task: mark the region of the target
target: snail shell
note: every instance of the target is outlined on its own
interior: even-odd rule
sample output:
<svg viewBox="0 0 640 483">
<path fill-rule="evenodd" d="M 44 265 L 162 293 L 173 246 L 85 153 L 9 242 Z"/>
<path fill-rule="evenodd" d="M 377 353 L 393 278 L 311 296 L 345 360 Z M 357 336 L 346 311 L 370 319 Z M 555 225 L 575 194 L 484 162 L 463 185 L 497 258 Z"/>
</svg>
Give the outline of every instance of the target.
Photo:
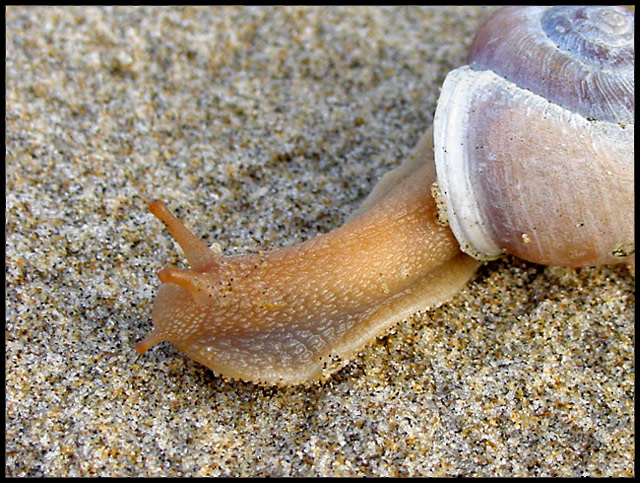
<svg viewBox="0 0 640 483">
<path fill-rule="evenodd" d="M 478 31 L 470 51 L 469 65 L 450 72 L 444 81 L 434 120 L 434 153 L 438 178 L 437 193 L 446 209 L 446 218 L 463 251 L 483 261 L 508 253 L 533 262 L 550 265 L 595 265 L 630 261 L 634 252 L 634 124 L 634 19 L 631 13 L 615 7 L 572 7 L 512 7 L 499 10 Z"/>
</svg>

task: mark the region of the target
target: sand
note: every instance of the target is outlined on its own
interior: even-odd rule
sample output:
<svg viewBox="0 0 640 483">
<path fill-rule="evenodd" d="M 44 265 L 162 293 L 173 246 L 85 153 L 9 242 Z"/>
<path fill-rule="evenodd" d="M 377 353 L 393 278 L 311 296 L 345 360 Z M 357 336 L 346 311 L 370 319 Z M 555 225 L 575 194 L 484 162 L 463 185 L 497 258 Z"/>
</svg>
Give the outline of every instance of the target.
<svg viewBox="0 0 640 483">
<path fill-rule="evenodd" d="M 509 258 L 486 264 L 460 294 L 443 306 L 399 322 L 388 334 L 364 348 L 351 363 L 324 383 L 292 388 L 263 387 L 219 377 L 164 343 L 139 357 L 132 348 L 151 328 L 151 304 L 160 283 L 154 274 L 165 265 L 187 266 L 175 244 L 145 207 L 150 198 L 161 198 L 208 243 L 219 242 L 226 254 L 251 253 L 300 241 L 339 226 L 366 196 L 381 175 L 399 164 L 431 122 L 441 82 L 448 71 L 462 64 L 474 32 L 491 7 L 234 8 L 10 7 L 6 8 L 6 355 L 6 476 L 632 476 L 634 472 L 634 334 L 635 278 L 627 266 L 575 269 L 544 267 Z"/>
</svg>

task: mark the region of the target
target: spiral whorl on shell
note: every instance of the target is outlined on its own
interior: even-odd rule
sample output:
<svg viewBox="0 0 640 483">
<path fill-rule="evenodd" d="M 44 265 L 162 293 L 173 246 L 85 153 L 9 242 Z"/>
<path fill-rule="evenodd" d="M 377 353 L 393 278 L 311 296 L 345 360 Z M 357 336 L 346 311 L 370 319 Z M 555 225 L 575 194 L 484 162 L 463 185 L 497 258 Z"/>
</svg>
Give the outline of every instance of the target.
<svg viewBox="0 0 640 483">
<path fill-rule="evenodd" d="M 438 192 L 446 208 L 446 217 L 463 250 L 479 259 L 488 259 L 507 253 L 538 263 L 557 265 L 592 265 L 630 261 L 635 250 L 633 205 L 634 197 L 634 19 L 632 14 L 616 7 L 512 7 L 498 10 L 476 34 L 470 53 L 469 65 L 452 71 L 444 81 L 434 121 L 434 151 L 438 175 Z"/>
<path fill-rule="evenodd" d="M 491 70 L 512 82 L 587 118 L 617 122 L 634 122 L 634 18 L 629 12 L 613 7 L 578 7 L 566 6 L 547 9 L 543 7 L 515 7 L 502 10 L 489 19 L 476 36 L 469 55 L 470 66 L 478 70 Z"/>
</svg>

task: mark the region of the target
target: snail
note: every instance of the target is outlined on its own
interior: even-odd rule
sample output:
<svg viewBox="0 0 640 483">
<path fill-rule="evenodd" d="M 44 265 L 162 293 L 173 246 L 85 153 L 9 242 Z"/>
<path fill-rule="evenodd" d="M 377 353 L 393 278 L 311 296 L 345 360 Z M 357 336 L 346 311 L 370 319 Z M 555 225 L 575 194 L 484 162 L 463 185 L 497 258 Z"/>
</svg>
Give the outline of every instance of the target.
<svg viewBox="0 0 640 483">
<path fill-rule="evenodd" d="M 292 385 L 325 378 L 392 325 L 416 312 L 442 304 L 460 290 L 483 262 L 507 253 L 534 263 L 573 266 L 634 263 L 634 15 L 616 7 L 569 7 L 507 7 L 494 12 L 478 31 L 471 47 L 468 65 L 451 71 L 444 80 L 433 123 L 402 165 L 384 176 L 356 213 L 343 226 L 302 243 L 259 254 L 225 257 L 218 246 L 207 247 L 158 200 L 150 202 L 149 210 L 164 223 L 192 266 L 190 270 L 167 267 L 157 273 L 162 284 L 152 309 L 153 331 L 134 348 L 140 354 L 164 340 L 222 376 L 266 384 Z"/>
</svg>

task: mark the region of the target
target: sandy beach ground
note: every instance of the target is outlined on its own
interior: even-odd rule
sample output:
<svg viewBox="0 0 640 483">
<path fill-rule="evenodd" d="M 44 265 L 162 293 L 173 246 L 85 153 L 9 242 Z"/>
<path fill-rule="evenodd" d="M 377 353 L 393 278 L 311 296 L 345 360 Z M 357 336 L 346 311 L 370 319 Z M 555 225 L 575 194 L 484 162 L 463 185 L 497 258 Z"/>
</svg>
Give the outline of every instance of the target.
<svg viewBox="0 0 640 483">
<path fill-rule="evenodd" d="M 164 343 L 138 357 L 133 348 L 151 329 L 151 306 L 159 285 L 155 272 L 167 265 L 186 267 L 186 262 L 164 228 L 145 208 L 150 199 L 161 198 L 207 243 L 220 242 L 225 254 L 251 253 L 304 240 L 341 225 L 383 174 L 399 164 L 431 122 L 441 82 L 448 71 L 463 64 L 474 32 L 492 7 L 312 7 L 308 8 L 220 7 L 185 8 L 6 7 L 6 177 L 5 476 L 632 476 L 634 472 L 634 336 L 635 278 L 628 266 L 575 269 L 540 266 L 509 258 L 485 264 L 460 295 L 438 309 L 414 315 L 362 350 L 351 363 L 324 383 L 304 387 L 270 388 L 221 378 Z"/>
</svg>

